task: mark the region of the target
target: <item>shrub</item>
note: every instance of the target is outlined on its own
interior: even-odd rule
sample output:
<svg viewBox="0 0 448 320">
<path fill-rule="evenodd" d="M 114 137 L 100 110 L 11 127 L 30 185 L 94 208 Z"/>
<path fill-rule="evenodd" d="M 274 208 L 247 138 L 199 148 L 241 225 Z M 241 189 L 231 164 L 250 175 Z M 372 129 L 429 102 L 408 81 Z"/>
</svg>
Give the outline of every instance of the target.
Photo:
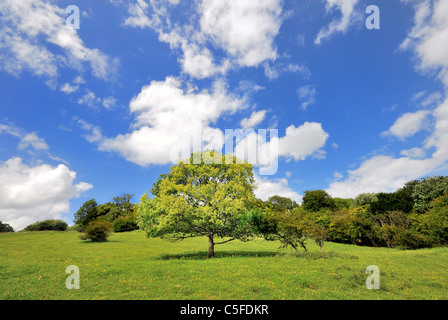
<svg viewBox="0 0 448 320">
<path fill-rule="evenodd" d="M 135 220 L 129 217 L 118 217 L 118 218 L 114 220 L 112 227 L 113 231 L 116 232 L 123 232 L 132 231 L 138 229 L 137 222 L 136 224 Z"/>
<path fill-rule="evenodd" d="M 112 230 L 111 228 L 111 224 L 109 222 L 91 221 L 86 227 L 83 234 L 79 237 L 83 240 L 87 240 L 88 239 L 94 242 L 102 242 L 106 241 Z"/>
<path fill-rule="evenodd" d="M 63 221 L 59 220 L 53 220 L 49 219 L 51 220 L 46 220 L 39 222 L 37 222 L 28 226 L 23 230 L 27 231 L 65 231 L 68 227 L 67 223 Z"/>
<path fill-rule="evenodd" d="M 0 220 L 0 233 L 9 232 L 14 232 L 13 226 L 12 228 L 9 224 L 3 223 Z"/>
</svg>

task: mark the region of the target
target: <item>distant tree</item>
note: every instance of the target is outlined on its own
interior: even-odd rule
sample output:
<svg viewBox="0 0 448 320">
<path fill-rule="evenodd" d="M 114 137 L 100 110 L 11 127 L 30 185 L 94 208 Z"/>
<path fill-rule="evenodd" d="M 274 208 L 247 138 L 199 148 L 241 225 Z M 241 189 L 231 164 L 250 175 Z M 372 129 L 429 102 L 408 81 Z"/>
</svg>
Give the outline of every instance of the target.
<svg viewBox="0 0 448 320">
<path fill-rule="evenodd" d="M 90 199 L 84 203 L 74 215 L 74 222 L 82 228 L 84 228 L 89 223 L 97 219 L 98 217 L 98 205 L 95 199 Z"/>
<path fill-rule="evenodd" d="M 421 214 L 417 213 L 412 216 L 413 222 L 412 228 L 418 232 L 426 237 L 432 244 L 439 245 L 448 245 L 448 194 L 444 195 L 433 200 L 430 204 L 431 208 L 426 212 Z"/>
<path fill-rule="evenodd" d="M 326 191 L 322 190 L 315 190 L 313 191 L 306 191 L 302 201 L 302 206 L 305 210 L 313 212 L 319 211 L 323 209 L 328 209 L 332 210 L 336 209 L 336 205 L 333 199 Z"/>
<path fill-rule="evenodd" d="M 14 232 L 13 226 L 12 228 L 9 224 L 3 223 L 0 220 L 0 233 L 13 232 Z"/>
<path fill-rule="evenodd" d="M 395 211 L 399 211 L 405 213 L 410 213 L 415 205 L 412 200 L 405 197 L 405 194 L 398 192 L 392 193 L 381 193 L 377 194 L 377 200 L 371 203 L 370 206 L 371 211 L 376 214 L 383 214 L 387 212 Z"/>
<path fill-rule="evenodd" d="M 366 205 L 370 206 L 371 203 L 376 201 L 377 199 L 377 194 L 375 193 L 362 193 L 355 197 L 355 198 L 353 202 L 353 206 L 358 207 L 364 206 Z"/>
<path fill-rule="evenodd" d="M 51 219 L 47 220 L 41 221 L 30 225 L 24 228 L 25 231 L 66 231 L 68 227 L 67 223 L 61 220 L 56 220 Z"/>
<path fill-rule="evenodd" d="M 278 206 L 278 207 L 286 209 L 291 210 L 299 206 L 297 203 L 289 198 L 285 197 L 280 197 L 282 196 L 274 195 L 276 196 L 272 196 L 266 201 L 269 203 L 274 206 Z"/>
<path fill-rule="evenodd" d="M 122 213 L 122 216 L 126 216 L 133 212 L 134 210 L 134 206 L 131 202 L 131 200 L 134 196 L 134 194 L 122 194 L 124 195 L 114 197 L 113 200 L 116 205 Z"/>
<path fill-rule="evenodd" d="M 298 207 L 292 210 L 285 209 L 280 207 L 271 207 L 266 209 L 264 215 L 264 222 L 263 235 L 266 240 L 275 241 L 279 241 L 282 248 L 292 247 L 296 252 L 300 246 L 307 252 L 306 244 L 308 227 L 306 217 L 306 213 L 302 208 Z"/>
<path fill-rule="evenodd" d="M 155 193 L 153 200 L 145 193 L 137 206 L 138 219 L 140 228 L 146 231 L 149 237 L 162 237 L 169 240 L 176 241 L 190 237 L 207 236 L 209 243 L 208 258 L 215 257 L 214 249 L 215 245 L 238 239 L 244 241 L 250 240 L 254 233 L 252 214 L 248 204 L 255 202 L 254 190 L 255 184 L 252 165 L 247 163 L 240 163 L 235 157 L 223 156 L 215 151 L 200 153 L 193 153 L 190 158 L 171 167 L 170 173 L 160 176 L 153 189 Z M 194 159 L 200 159 L 199 164 L 195 164 Z M 216 238 L 222 238 L 221 242 L 216 242 Z M 217 159 L 221 159 L 221 163 L 218 163 Z"/>
<path fill-rule="evenodd" d="M 414 206 L 415 212 L 422 213 L 432 208 L 431 201 L 443 195 L 448 192 L 448 176 L 437 176 L 435 177 L 423 178 L 416 184 L 413 190 Z"/>
<path fill-rule="evenodd" d="M 336 208 L 336 210 L 347 210 L 353 205 L 354 201 L 355 200 L 348 198 L 350 199 L 338 198 L 333 198 Z"/>
<path fill-rule="evenodd" d="M 100 219 L 108 222 L 112 222 L 116 219 L 121 216 L 124 216 L 124 211 L 119 208 L 115 202 L 108 202 L 97 206 L 97 220 L 100 216 L 102 218 Z"/>
</svg>

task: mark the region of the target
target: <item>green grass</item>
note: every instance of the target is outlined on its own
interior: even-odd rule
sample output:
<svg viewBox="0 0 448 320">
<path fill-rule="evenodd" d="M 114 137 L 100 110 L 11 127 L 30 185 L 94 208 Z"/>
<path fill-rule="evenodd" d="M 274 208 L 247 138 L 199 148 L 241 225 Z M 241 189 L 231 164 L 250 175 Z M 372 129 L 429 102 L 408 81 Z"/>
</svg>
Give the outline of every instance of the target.
<svg viewBox="0 0 448 320">
<path fill-rule="evenodd" d="M 404 251 L 396 249 L 361 247 L 330 243 L 326 243 L 322 252 L 310 241 L 309 253 L 278 250 L 279 243 L 256 240 L 248 243 L 232 242 L 214 247 L 217 257 L 213 259 L 205 259 L 208 243 L 206 238 L 196 238 L 177 243 L 172 243 L 159 239 L 147 239 L 143 232 L 113 234 L 106 243 L 95 243 L 79 240 L 77 232 L 21 232 L 0 234 L 0 299 L 121 299 L 223 299 L 242 300 L 265 299 L 269 300 L 292 299 L 448 299 L 448 248 L 423 249 L 416 251 Z M 380 290 L 368 290 L 364 284 L 368 276 L 364 271 L 368 265 L 378 265 L 380 273 Z M 77 265 L 80 271 L 80 290 L 68 290 L 64 284 L 69 275 L 64 272 L 68 265 Z"/>
</svg>

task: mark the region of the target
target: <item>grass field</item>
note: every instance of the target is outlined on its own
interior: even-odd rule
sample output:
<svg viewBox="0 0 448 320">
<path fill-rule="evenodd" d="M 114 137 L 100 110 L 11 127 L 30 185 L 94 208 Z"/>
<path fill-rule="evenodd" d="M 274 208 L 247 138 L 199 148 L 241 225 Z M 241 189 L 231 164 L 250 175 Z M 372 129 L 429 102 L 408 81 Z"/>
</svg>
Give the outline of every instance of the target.
<svg viewBox="0 0 448 320">
<path fill-rule="evenodd" d="M 0 299 L 39 299 L 122 299 L 230 299 L 234 300 L 329 299 L 448 299 L 448 248 L 423 249 L 416 251 L 405 251 L 394 249 L 362 247 L 330 243 L 326 243 L 321 253 L 315 244 L 309 243 L 310 253 L 279 250 L 279 243 L 256 240 L 248 243 L 234 242 L 216 246 L 216 259 L 205 259 L 208 244 L 206 238 L 196 238 L 177 243 L 172 243 L 159 239 L 146 239 L 144 232 L 113 234 L 106 243 L 94 243 L 80 240 L 77 232 L 25 232 L 0 234 Z M 68 265 L 77 265 L 80 271 L 80 290 L 68 290 L 64 284 L 68 275 L 65 271 Z M 377 265 L 380 270 L 380 290 L 368 290 L 365 285 L 368 275 L 365 270 L 368 265 Z"/>
</svg>

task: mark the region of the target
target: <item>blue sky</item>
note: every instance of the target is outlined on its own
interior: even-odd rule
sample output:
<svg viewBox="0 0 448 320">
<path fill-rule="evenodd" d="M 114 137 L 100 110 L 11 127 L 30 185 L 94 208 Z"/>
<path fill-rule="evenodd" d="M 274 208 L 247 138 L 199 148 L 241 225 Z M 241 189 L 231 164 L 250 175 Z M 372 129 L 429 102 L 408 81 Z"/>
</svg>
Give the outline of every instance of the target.
<svg viewBox="0 0 448 320">
<path fill-rule="evenodd" d="M 446 1 L 394 0 L 389 1 L 337 0 L 296 1 L 266 0 L 255 1 L 213 0 L 180 1 L 174 0 L 117 0 L 85 1 L 5 0 L 0 6 L 0 219 L 18 230 L 35 221 L 54 218 L 72 223 L 74 213 L 88 198 L 103 203 L 122 193 L 133 193 L 135 202 L 172 164 L 170 152 L 199 122 L 204 139 L 222 135 L 226 129 L 253 129 L 255 139 L 260 129 L 278 129 L 278 171 L 272 175 L 261 175 L 256 164 L 257 196 L 264 200 L 277 193 L 300 202 L 304 190 L 323 189 L 336 197 L 353 197 L 362 192 L 394 191 L 407 181 L 423 176 L 447 173 L 448 151 L 448 102 L 446 94 L 448 83 L 448 6 Z M 369 30 L 365 23 L 370 14 L 365 11 L 370 4 L 379 8 L 380 29 Z M 79 9 L 79 30 L 67 23 L 66 7 L 76 5 Z"/>
</svg>

